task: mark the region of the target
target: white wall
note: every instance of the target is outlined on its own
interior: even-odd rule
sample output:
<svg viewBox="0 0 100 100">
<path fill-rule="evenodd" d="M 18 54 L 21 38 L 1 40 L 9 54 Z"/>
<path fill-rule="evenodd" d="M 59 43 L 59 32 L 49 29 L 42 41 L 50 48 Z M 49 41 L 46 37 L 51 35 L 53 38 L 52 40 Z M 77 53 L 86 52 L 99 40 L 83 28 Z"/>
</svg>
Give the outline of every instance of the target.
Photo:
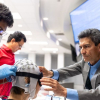
<svg viewBox="0 0 100 100">
<path fill-rule="evenodd" d="M 46 69 L 50 70 L 51 68 L 51 55 L 52 54 L 48 53 L 44 55 L 44 65 L 46 68 Z"/>
<path fill-rule="evenodd" d="M 15 54 L 15 62 L 20 59 L 22 59 L 26 58 L 27 60 L 28 56 L 27 54 Z"/>
</svg>

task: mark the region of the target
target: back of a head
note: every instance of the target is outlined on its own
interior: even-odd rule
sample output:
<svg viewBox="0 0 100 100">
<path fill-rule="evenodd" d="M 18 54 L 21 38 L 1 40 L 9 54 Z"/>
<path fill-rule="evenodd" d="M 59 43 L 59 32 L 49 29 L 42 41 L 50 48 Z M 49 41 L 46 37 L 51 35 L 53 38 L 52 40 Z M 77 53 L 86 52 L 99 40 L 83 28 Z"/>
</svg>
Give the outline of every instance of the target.
<svg viewBox="0 0 100 100">
<path fill-rule="evenodd" d="M 100 30 L 93 28 L 94 29 L 89 29 L 82 31 L 78 36 L 79 41 L 81 38 L 87 38 L 85 37 L 90 38 L 94 43 L 96 47 L 100 42 Z"/>
<path fill-rule="evenodd" d="M 21 88 L 17 86 L 12 86 L 11 91 L 10 89 L 10 94 L 7 100 L 28 100 L 28 98 L 26 99 L 27 98 L 23 98 L 25 97 L 24 94 L 24 89 Z M 29 95 L 28 94 L 28 96 L 29 96 Z"/>
<path fill-rule="evenodd" d="M 15 80 L 13 82 L 13 86 L 16 86 L 20 88 L 24 89 L 24 93 L 27 93 L 25 94 L 29 93 L 30 94 L 30 98 L 34 98 L 37 84 L 37 81 L 38 83 L 40 78 L 41 80 L 42 75 L 39 70 L 38 66 L 35 65 L 32 61 L 25 59 L 21 60 L 18 60 L 15 64 L 16 67 L 17 65 L 17 71 Z"/>
<path fill-rule="evenodd" d="M 14 22 L 13 17 L 11 13 L 11 12 L 7 6 L 1 3 L 0 4 L 0 22 L 2 20 L 6 22 L 8 27 L 12 27 Z"/>
<path fill-rule="evenodd" d="M 10 97 L 13 96 L 11 97 L 16 98 L 18 96 L 22 96 L 23 92 L 24 94 L 24 89 L 21 88 L 16 86 L 13 86 L 10 91 Z"/>
<path fill-rule="evenodd" d="M 18 31 L 13 32 L 15 33 L 9 35 L 8 38 L 7 43 L 9 43 L 14 37 L 15 41 L 15 42 L 19 42 L 23 39 L 25 43 L 27 41 L 25 36 L 22 32 Z"/>
<path fill-rule="evenodd" d="M 10 93 L 13 94 L 22 95 L 24 93 L 24 89 L 22 89 L 16 86 L 13 86 L 11 89 Z"/>
</svg>

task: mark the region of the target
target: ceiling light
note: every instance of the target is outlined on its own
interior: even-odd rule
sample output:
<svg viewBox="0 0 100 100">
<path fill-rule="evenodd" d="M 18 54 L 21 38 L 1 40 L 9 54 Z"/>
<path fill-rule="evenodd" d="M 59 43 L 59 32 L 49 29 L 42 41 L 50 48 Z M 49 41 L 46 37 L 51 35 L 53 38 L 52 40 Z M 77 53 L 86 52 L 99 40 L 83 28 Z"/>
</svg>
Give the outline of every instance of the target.
<svg viewBox="0 0 100 100">
<path fill-rule="evenodd" d="M 48 43 L 47 42 L 35 41 L 32 41 L 28 42 L 29 44 L 40 45 L 48 45 Z"/>
<path fill-rule="evenodd" d="M 61 37 L 60 39 L 57 40 L 62 41 Z"/>
<path fill-rule="evenodd" d="M 30 31 L 21 31 L 23 34 L 28 35 L 32 35 L 32 32 Z M 7 31 L 8 34 L 13 34 L 15 32 L 13 31 Z"/>
<path fill-rule="evenodd" d="M 22 27 L 21 23 L 20 25 L 19 23 L 18 27 Z"/>
<path fill-rule="evenodd" d="M 54 33 L 54 31 L 53 30 L 49 30 L 50 33 Z"/>
<path fill-rule="evenodd" d="M 58 51 L 58 48 L 42 48 L 43 51 Z"/>
<path fill-rule="evenodd" d="M 21 19 L 21 15 L 20 17 L 19 13 L 12 13 L 14 19 Z"/>
<path fill-rule="evenodd" d="M 50 34 L 51 33 L 47 32 L 47 37 L 50 38 Z"/>
<path fill-rule="evenodd" d="M 56 53 L 58 51 L 53 51 L 53 53 Z"/>
<path fill-rule="evenodd" d="M 49 19 L 45 17 L 44 19 L 43 17 L 43 20 L 47 20 Z"/>
</svg>

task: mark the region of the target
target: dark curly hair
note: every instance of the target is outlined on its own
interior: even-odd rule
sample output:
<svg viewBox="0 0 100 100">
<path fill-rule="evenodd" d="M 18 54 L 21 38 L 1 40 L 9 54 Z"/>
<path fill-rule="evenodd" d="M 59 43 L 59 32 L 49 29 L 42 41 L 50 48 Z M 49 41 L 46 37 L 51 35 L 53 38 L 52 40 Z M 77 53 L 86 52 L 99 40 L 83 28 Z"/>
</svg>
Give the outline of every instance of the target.
<svg viewBox="0 0 100 100">
<path fill-rule="evenodd" d="M 15 42 L 19 42 L 23 39 L 25 43 L 27 41 L 25 35 L 19 31 L 15 31 L 14 33 L 9 35 L 8 38 L 7 43 L 9 43 L 14 37 L 15 41 Z"/>
<path fill-rule="evenodd" d="M 79 41 L 82 37 L 83 38 L 87 37 L 90 38 L 94 43 L 96 47 L 100 42 L 100 30 L 93 28 L 94 29 L 89 29 L 82 31 L 78 36 Z"/>
<path fill-rule="evenodd" d="M 13 17 L 11 13 L 11 12 L 7 6 L 1 3 L 0 4 L 0 22 L 2 19 L 5 23 L 6 22 L 8 27 L 12 27 L 14 22 Z"/>
</svg>

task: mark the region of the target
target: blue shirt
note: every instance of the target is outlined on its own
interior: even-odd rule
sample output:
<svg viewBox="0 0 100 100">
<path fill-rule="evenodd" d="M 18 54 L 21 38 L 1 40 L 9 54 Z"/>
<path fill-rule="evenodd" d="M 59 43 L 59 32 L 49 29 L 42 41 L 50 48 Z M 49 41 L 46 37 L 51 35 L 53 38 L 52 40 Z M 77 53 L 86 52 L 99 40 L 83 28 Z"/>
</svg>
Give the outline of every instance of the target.
<svg viewBox="0 0 100 100">
<path fill-rule="evenodd" d="M 89 62 L 88 64 L 90 67 L 90 71 L 89 75 L 90 81 L 91 79 L 96 72 L 100 65 L 100 59 L 96 64 L 92 66 Z"/>
<path fill-rule="evenodd" d="M 73 89 L 71 89 L 67 88 L 67 97 L 65 97 L 71 100 L 79 100 L 78 94 L 77 90 Z M 100 59 L 96 64 L 92 66 L 89 62 L 88 64 L 90 67 L 90 71 L 89 75 L 90 81 L 91 79 L 99 67 L 100 65 Z M 58 80 L 59 78 L 59 72 L 57 70 L 53 70 L 54 76 L 51 78 Z"/>
</svg>

